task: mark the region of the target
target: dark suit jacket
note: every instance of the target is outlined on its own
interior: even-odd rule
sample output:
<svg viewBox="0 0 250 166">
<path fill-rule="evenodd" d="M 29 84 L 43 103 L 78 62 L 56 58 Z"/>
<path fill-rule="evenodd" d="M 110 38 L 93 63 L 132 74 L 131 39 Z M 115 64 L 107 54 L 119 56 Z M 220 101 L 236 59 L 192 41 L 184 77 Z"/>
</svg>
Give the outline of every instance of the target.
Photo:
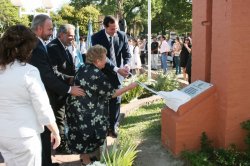
<svg viewBox="0 0 250 166">
<path fill-rule="evenodd" d="M 56 39 L 52 40 L 47 46 L 48 54 L 50 59 L 51 59 L 54 72 L 58 78 L 60 80 L 69 86 L 70 86 L 73 78 L 75 74 L 75 69 L 74 65 L 69 59 L 64 47 L 57 37 Z M 59 97 L 57 101 L 58 105 L 58 107 L 65 105 L 65 102 L 66 98 L 68 95 L 64 96 L 57 96 Z"/>
<path fill-rule="evenodd" d="M 125 33 L 121 31 L 117 31 L 117 35 L 114 38 L 114 46 L 116 59 L 117 67 L 119 68 L 123 62 L 123 65 L 129 64 L 129 61 L 131 56 L 128 44 L 128 40 L 126 35 Z M 94 45 L 98 44 L 104 46 L 107 50 L 107 57 L 110 58 L 110 44 L 108 39 L 105 33 L 105 30 L 103 29 L 92 36 L 92 45 Z M 117 87 L 117 86 L 121 84 L 118 79 L 117 73 L 113 71 L 114 67 L 114 66 L 109 60 L 106 64 L 104 70 L 103 68 L 103 72 L 109 77 L 109 79 L 115 87 L 116 89 Z"/>
<path fill-rule="evenodd" d="M 50 57 L 52 61 L 53 69 L 56 73 L 59 78 L 66 83 L 69 84 L 69 78 L 75 77 L 74 76 L 75 72 L 75 68 L 73 63 L 68 59 L 68 56 L 66 52 L 64 47 L 57 37 L 56 39 L 52 40 L 47 46 L 49 57 Z"/>
<path fill-rule="evenodd" d="M 48 96 L 50 100 L 50 104 L 51 104 L 53 108 L 56 104 L 56 100 L 57 96 L 62 96 L 66 95 L 69 89 L 69 87 L 67 84 L 60 80 L 58 78 L 54 73 L 54 72 L 52 68 L 52 62 L 49 57 L 46 51 L 44 46 L 40 40 L 39 41 L 36 48 L 33 50 L 31 58 L 30 63 L 31 64 L 38 68 L 39 72 L 40 72 L 41 78 L 45 86 Z"/>
</svg>

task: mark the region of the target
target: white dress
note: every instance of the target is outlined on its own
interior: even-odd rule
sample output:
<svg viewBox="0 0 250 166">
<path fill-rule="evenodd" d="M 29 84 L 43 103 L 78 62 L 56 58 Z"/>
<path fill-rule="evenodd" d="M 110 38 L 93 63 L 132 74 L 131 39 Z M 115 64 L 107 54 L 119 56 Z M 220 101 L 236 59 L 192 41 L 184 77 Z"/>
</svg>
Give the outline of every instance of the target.
<svg viewBox="0 0 250 166">
<path fill-rule="evenodd" d="M 138 46 L 135 46 L 133 49 L 133 53 L 131 59 L 131 69 L 140 69 L 141 68 L 141 64 L 140 53 L 139 55 L 140 51 Z"/>
<path fill-rule="evenodd" d="M 41 150 L 42 152 L 40 133 L 44 132 L 44 125 L 55 123 L 55 119 L 53 111 L 50 105 L 48 97 L 40 77 L 40 74 L 37 68 L 29 64 L 24 65 L 17 61 L 12 64 L 7 65 L 5 70 L 0 72 L 0 93 L 1 91 L 0 100 L 0 151 L 4 158 L 6 165 L 31 166 L 41 166 Z"/>
</svg>

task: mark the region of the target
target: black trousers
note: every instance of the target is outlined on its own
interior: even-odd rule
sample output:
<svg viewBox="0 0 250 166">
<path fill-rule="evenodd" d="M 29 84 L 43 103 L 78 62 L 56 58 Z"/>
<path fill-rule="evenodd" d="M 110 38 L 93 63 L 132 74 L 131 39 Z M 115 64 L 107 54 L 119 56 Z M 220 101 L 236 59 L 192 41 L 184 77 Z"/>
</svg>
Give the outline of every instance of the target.
<svg viewBox="0 0 250 166">
<path fill-rule="evenodd" d="M 55 110 L 53 109 L 54 110 L 54 114 L 56 119 L 56 123 L 58 127 L 61 139 L 61 145 L 62 143 L 62 146 L 65 141 L 65 107 L 64 105 L 60 108 L 56 108 Z M 66 101 L 65 102 L 66 104 Z"/>
<path fill-rule="evenodd" d="M 121 101 L 121 97 L 119 96 L 120 97 L 113 98 L 109 100 L 109 121 L 110 125 L 109 129 L 111 130 L 115 130 L 115 127 L 118 126 L 119 122 L 120 110 Z"/>
<path fill-rule="evenodd" d="M 51 152 L 51 148 L 50 135 L 51 133 L 47 127 L 45 127 L 45 131 L 42 133 L 41 134 L 42 150 L 42 166 L 50 166 L 52 165 Z"/>
<path fill-rule="evenodd" d="M 56 123 L 58 127 L 61 139 L 61 145 L 58 147 L 63 146 L 64 146 L 65 140 L 65 108 L 66 100 L 68 96 L 68 95 L 64 96 L 56 97 L 55 98 L 52 103 L 52 108 L 56 119 Z"/>
<path fill-rule="evenodd" d="M 143 65 L 147 64 L 146 63 L 146 53 L 142 52 L 141 51 L 140 57 L 142 66 Z"/>
</svg>

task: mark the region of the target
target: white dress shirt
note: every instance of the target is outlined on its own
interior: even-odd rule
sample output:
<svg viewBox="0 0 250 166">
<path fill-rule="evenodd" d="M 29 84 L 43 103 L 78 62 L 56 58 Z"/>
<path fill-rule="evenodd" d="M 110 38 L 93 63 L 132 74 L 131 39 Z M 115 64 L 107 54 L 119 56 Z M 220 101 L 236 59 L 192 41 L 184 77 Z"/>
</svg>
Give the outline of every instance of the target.
<svg viewBox="0 0 250 166">
<path fill-rule="evenodd" d="M 7 66 L 6 70 L 0 71 L 0 93 L 1 91 L 0 100 L 0 136 L 16 138 L 17 137 L 28 137 L 33 136 L 44 131 L 44 125 L 50 124 L 56 121 L 51 107 L 49 101 L 46 91 L 40 77 L 40 74 L 37 68 L 29 64 L 22 64 L 16 61 L 12 64 Z"/>
<path fill-rule="evenodd" d="M 106 34 L 106 30 L 105 33 L 108 40 L 109 41 L 110 41 L 110 37 L 112 37 L 114 41 L 114 37 L 118 35 L 117 34 L 116 32 L 113 36 L 110 36 L 107 32 Z M 114 66 L 115 66 L 113 70 L 113 71 L 117 73 L 119 69 L 119 66 L 118 68 L 115 64 Z M 121 65 L 120 67 L 122 67 Z"/>
<path fill-rule="evenodd" d="M 170 51 L 170 47 L 166 41 L 167 40 L 163 40 L 160 47 L 160 53 L 165 53 Z"/>
</svg>

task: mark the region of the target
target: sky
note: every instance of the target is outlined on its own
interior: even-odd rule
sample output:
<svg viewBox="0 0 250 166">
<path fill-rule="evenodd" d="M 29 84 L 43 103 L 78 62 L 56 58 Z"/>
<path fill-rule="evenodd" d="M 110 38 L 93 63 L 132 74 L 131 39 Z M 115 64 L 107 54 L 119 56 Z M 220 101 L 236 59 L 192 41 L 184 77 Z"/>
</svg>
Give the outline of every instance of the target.
<svg viewBox="0 0 250 166">
<path fill-rule="evenodd" d="M 60 9 L 60 8 L 63 4 L 68 3 L 71 1 L 69 0 L 13 0 L 11 1 L 15 1 L 19 3 L 20 3 L 20 1 L 23 6 L 27 11 L 33 10 L 37 8 L 43 7 L 43 1 L 48 1 L 52 3 L 53 7 L 52 11 L 53 9 L 54 11 L 58 9 Z"/>
</svg>

